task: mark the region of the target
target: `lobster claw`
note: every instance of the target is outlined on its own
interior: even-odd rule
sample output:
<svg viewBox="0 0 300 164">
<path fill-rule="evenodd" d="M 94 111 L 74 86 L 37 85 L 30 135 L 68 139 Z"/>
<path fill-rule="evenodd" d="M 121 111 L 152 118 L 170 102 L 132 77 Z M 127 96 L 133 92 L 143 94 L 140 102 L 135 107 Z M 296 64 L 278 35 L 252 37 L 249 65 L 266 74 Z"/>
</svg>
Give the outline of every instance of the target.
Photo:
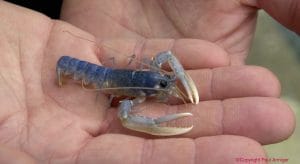
<svg viewBox="0 0 300 164">
<path fill-rule="evenodd" d="M 181 75 L 179 77 L 177 74 L 177 76 L 180 80 L 185 89 L 185 90 L 187 93 L 188 99 L 192 102 L 190 103 L 197 104 L 199 103 L 199 96 L 198 91 L 194 82 L 190 76 L 185 72 L 184 71 L 184 75 L 179 74 Z"/>
<path fill-rule="evenodd" d="M 157 118 L 146 117 L 142 116 L 132 115 L 131 112 L 132 107 L 137 104 L 142 102 L 144 100 L 141 96 L 133 100 L 128 100 L 122 101 L 119 107 L 119 113 L 118 115 L 121 121 L 123 126 L 129 129 L 146 133 L 153 135 L 164 136 L 180 135 L 189 132 L 194 126 L 186 127 L 164 127 L 158 126 L 163 123 L 170 121 L 179 119 L 185 117 L 192 116 L 192 113 L 182 113 L 172 114 L 164 116 Z M 168 62 L 175 76 L 182 84 L 185 89 L 187 96 L 191 103 L 195 104 L 199 104 L 199 96 L 198 91 L 194 82 L 190 76 L 186 73 L 183 67 L 176 57 L 169 51 L 159 53 L 151 62 L 152 68 L 161 68 L 163 63 Z M 171 93 L 175 96 L 179 96 L 177 92 Z"/>
<path fill-rule="evenodd" d="M 179 113 L 162 116 L 158 118 L 154 118 L 142 116 L 132 115 L 130 111 L 134 105 L 134 100 L 126 100 L 122 101 L 119 107 L 119 111 L 118 116 L 119 117 L 121 121 L 123 126 L 129 129 L 153 135 L 162 136 L 167 136 L 180 135 L 189 132 L 193 127 L 194 126 L 186 127 L 163 127 L 159 125 L 163 123 L 174 120 L 180 119 L 180 118 L 192 116 L 192 114 L 190 113 Z"/>
<path fill-rule="evenodd" d="M 161 67 L 162 63 L 166 62 L 167 61 L 173 71 L 174 75 L 179 79 L 185 89 L 187 96 L 191 103 L 196 104 L 200 103 L 199 102 L 199 96 L 197 88 L 194 82 L 190 76 L 188 75 L 179 61 L 172 53 L 171 51 L 166 51 L 158 54 L 153 60 L 153 61 L 152 65 L 156 67 Z"/>
</svg>

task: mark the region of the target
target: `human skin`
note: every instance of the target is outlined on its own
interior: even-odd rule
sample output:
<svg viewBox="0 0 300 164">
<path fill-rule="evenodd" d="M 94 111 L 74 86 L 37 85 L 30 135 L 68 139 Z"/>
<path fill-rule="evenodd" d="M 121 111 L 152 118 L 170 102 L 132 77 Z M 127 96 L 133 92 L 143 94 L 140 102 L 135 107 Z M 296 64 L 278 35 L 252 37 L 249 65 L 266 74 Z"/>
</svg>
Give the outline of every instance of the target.
<svg viewBox="0 0 300 164">
<path fill-rule="evenodd" d="M 272 16 L 284 25 L 294 31 L 299 33 L 300 29 L 299 20 L 299 11 L 297 14 L 299 4 L 299 0 L 289 0 L 285 1 L 275 0 L 231 0 L 227 1 L 221 0 L 191 0 L 187 1 L 177 0 L 172 1 L 168 0 L 150 0 L 152 1 L 142 0 L 127 1 L 117 0 L 92 0 L 88 1 L 72 0 L 64 0 L 61 18 L 91 33 L 100 38 L 136 38 L 140 41 L 146 38 L 193 38 L 211 42 L 223 48 L 227 53 L 230 59 L 232 65 L 243 64 L 248 54 L 256 25 L 257 13 L 258 8 L 264 9 Z M 144 43 L 146 47 L 148 43 Z"/>
<path fill-rule="evenodd" d="M 193 39 L 146 39 L 147 46 L 137 46 L 137 38 L 123 39 L 112 39 L 97 37 L 81 30 L 65 22 L 52 20 L 38 13 L 4 2 L 0 2 L 0 48 L 1 52 L 0 71 L 0 162 L 10 163 L 21 159 L 29 163 L 166 163 L 235 163 L 235 158 L 242 157 L 251 158 L 266 157 L 261 145 L 279 142 L 286 139 L 292 134 L 295 124 L 294 116 L 288 105 L 278 98 L 280 91 L 280 86 L 275 76 L 267 70 L 261 67 L 238 65 L 231 65 L 232 58 L 223 48 L 208 41 Z M 93 92 L 89 92 L 70 82 L 59 89 L 56 83 L 55 65 L 58 58 L 66 54 L 98 64 L 102 63 L 112 55 L 116 57 L 116 67 L 127 65 L 128 58 L 127 54 L 135 53 L 150 57 L 156 53 L 166 49 L 173 50 L 194 80 L 201 95 L 201 102 L 197 105 L 190 104 L 168 105 L 159 103 L 147 102 L 140 105 L 140 109 L 152 108 L 141 113 L 149 113 L 153 115 L 163 115 L 167 113 L 184 112 L 191 112 L 194 116 L 190 118 L 195 126 L 191 132 L 181 136 L 166 138 L 155 137 L 131 131 L 122 127 L 116 116 L 117 111 L 115 107 L 110 108 L 107 96 Z M 97 44 L 72 36 L 68 32 L 89 40 L 98 40 Z M 193 60 L 185 59 L 185 55 L 190 56 Z"/>
</svg>

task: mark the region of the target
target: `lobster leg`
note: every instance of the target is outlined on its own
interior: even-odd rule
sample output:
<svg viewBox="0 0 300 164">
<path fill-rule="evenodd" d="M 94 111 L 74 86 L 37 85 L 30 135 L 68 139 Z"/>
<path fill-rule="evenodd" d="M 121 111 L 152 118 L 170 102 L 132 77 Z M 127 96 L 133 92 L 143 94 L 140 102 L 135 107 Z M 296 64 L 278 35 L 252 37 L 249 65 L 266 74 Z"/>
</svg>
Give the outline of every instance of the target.
<svg viewBox="0 0 300 164">
<path fill-rule="evenodd" d="M 56 71 L 57 75 L 57 79 L 58 85 L 60 88 L 63 84 L 62 83 L 62 70 L 59 68 L 58 67 Z"/>
<path fill-rule="evenodd" d="M 133 115 L 132 116 L 131 111 L 134 105 L 138 104 L 144 101 L 145 99 L 144 97 L 140 97 L 133 100 L 125 100 L 120 103 L 118 116 L 122 122 L 122 125 L 127 128 L 133 130 L 146 133 L 153 135 L 164 136 L 178 135 L 186 133 L 191 130 L 193 126 L 185 128 L 171 127 L 163 127 L 159 126 L 159 124 L 170 121 L 178 119 L 183 117 L 192 116 L 192 114 L 190 113 L 184 113 L 172 114 L 164 116 L 158 118 L 154 118 L 142 116 Z"/>
<path fill-rule="evenodd" d="M 161 68 L 162 64 L 168 62 L 176 77 L 180 80 L 186 91 L 189 99 L 193 104 L 198 104 L 199 102 L 199 96 L 198 91 L 192 79 L 185 71 L 183 67 L 176 57 L 173 55 L 171 51 L 167 51 L 157 54 L 157 56 L 152 59 L 152 61 L 151 65 L 152 65 L 151 69 L 155 72 L 155 68 Z"/>
</svg>

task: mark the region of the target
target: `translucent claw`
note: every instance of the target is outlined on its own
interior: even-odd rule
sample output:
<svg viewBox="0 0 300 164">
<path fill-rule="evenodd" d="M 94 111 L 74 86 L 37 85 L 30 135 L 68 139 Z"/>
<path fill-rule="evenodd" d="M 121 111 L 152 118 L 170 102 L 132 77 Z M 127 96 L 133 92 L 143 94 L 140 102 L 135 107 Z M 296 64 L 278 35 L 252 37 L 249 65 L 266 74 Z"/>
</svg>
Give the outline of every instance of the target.
<svg viewBox="0 0 300 164">
<path fill-rule="evenodd" d="M 132 100 L 125 100 L 120 104 L 119 111 L 119 117 L 122 121 L 122 125 L 127 128 L 133 130 L 146 133 L 153 135 L 162 136 L 167 136 L 178 135 L 186 133 L 190 131 L 193 127 L 194 126 L 188 127 L 163 127 L 159 126 L 159 124 L 178 119 L 185 117 L 192 116 L 192 114 L 190 113 L 184 113 L 172 114 L 164 116 L 157 118 L 153 118 L 141 116 L 131 115 L 130 112 L 133 105 L 134 104 Z"/>
<path fill-rule="evenodd" d="M 194 104 L 198 104 L 199 102 L 199 96 L 198 91 L 194 82 L 190 76 L 186 73 L 185 72 L 183 78 L 180 78 L 183 85 L 188 95 L 189 100 Z"/>
<path fill-rule="evenodd" d="M 189 132 L 193 127 L 194 126 L 184 128 L 180 127 L 163 127 L 159 126 L 159 124 L 181 118 L 183 117 L 192 116 L 192 114 L 190 113 L 180 113 L 178 114 L 174 114 L 161 117 L 154 119 L 149 117 L 137 116 L 130 116 L 125 119 L 122 119 L 122 122 L 123 126 L 129 129 L 141 132 L 147 133 L 152 135 L 165 136 L 179 135 L 182 134 Z"/>
<path fill-rule="evenodd" d="M 158 124 L 174 120 L 185 117 L 189 116 L 193 116 L 192 115 L 191 113 L 180 113 L 176 114 L 172 114 L 164 116 L 154 119 L 155 123 Z"/>
<path fill-rule="evenodd" d="M 160 68 L 161 66 L 164 62 L 168 62 L 175 75 L 180 81 L 185 89 L 188 99 L 194 104 L 198 104 L 199 102 L 199 96 L 197 88 L 194 82 L 190 76 L 186 73 L 183 67 L 177 58 L 173 55 L 171 51 L 166 51 L 158 54 L 153 60 L 152 66 Z"/>
<path fill-rule="evenodd" d="M 184 134 L 192 130 L 193 126 L 185 128 L 173 127 L 168 127 L 150 126 L 144 126 L 136 124 L 131 124 L 126 122 L 122 122 L 124 127 L 125 127 L 132 130 L 141 132 L 157 136 L 171 136 Z"/>
</svg>

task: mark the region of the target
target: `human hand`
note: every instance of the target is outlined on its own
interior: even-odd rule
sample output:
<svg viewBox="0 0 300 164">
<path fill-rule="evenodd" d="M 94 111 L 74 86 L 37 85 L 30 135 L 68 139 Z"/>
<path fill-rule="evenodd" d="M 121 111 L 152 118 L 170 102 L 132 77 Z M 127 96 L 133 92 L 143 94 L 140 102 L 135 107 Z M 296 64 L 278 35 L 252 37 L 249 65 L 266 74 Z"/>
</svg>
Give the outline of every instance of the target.
<svg viewBox="0 0 300 164">
<path fill-rule="evenodd" d="M 247 56 L 254 33 L 258 8 L 262 8 L 281 23 L 292 30 L 299 34 L 300 32 L 299 14 L 297 6 L 299 6 L 300 0 L 289 0 L 285 1 L 279 0 L 233 0 L 229 1 L 217 0 L 207 0 L 173 1 L 126 1 L 118 0 L 113 2 L 104 0 L 100 1 L 96 0 L 85 1 L 75 0 L 65 0 L 61 13 L 61 18 L 95 35 L 100 38 L 121 38 L 119 37 L 144 39 L 145 38 L 194 38 L 209 41 L 221 47 L 227 52 L 232 64 L 242 64 Z"/>
<path fill-rule="evenodd" d="M 51 162 L 74 163 L 139 163 L 143 161 L 151 163 L 171 162 L 184 163 L 192 162 L 213 163 L 222 162 L 226 163 L 235 162 L 235 158 L 242 157 L 263 157 L 264 153 L 259 143 L 265 144 L 277 142 L 285 139 L 291 134 L 294 128 L 294 117 L 287 105 L 275 97 L 279 95 L 279 85 L 275 77 L 267 70 L 257 67 L 246 66 L 222 67 L 228 65 L 230 59 L 223 50 L 213 44 L 197 40 L 184 39 L 175 41 L 162 39 L 148 40 L 148 46 L 141 50 L 140 54 L 153 55 L 157 52 L 168 48 L 174 50 L 181 60 L 185 54 L 191 56 L 191 60 L 182 60 L 200 90 L 202 101 L 197 106 L 188 104 L 168 106 L 161 104 L 150 104 L 152 114 L 161 114 L 188 111 L 195 115 L 191 118 L 195 129 L 183 136 L 188 138 L 152 139 L 148 136 L 138 137 L 139 133 L 135 133 L 122 127 L 116 116 L 116 109 L 108 109 L 108 98 L 100 94 L 96 100 L 96 92 L 89 92 L 75 85 L 69 84 L 59 89 L 56 84 L 55 67 L 57 59 L 62 55 L 67 54 L 99 64 L 109 55 L 131 54 L 136 50 L 136 40 L 106 40 L 100 43 L 101 50 L 87 41 L 73 37 L 62 31 L 68 31 L 88 39 L 94 40 L 93 36 L 63 22 L 51 20 L 34 12 L 1 2 L 0 6 L 1 58 L 0 102 L 1 106 L 0 121 L 0 142 L 7 147 L 14 148 L 16 153 L 24 152 L 30 157 L 41 163 Z M 127 56 L 118 56 L 117 61 L 118 66 L 126 63 Z M 146 102 L 141 108 L 149 106 Z M 0 156 L 2 160 L 9 156 Z M 185 109 L 177 111 L 178 107 Z M 162 107 L 169 110 L 161 110 Z"/>
<path fill-rule="evenodd" d="M 238 0 L 225 1 L 221 0 L 208 0 L 172 1 L 126 1 L 118 0 L 113 2 L 106 0 L 99 1 L 97 0 L 84 1 L 76 0 L 65 0 L 61 12 L 61 19 L 65 20 L 93 34 L 97 37 L 102 39 L 109 38 L 136 38 L 140 41 L 146 38 L 193 38 L 208 41 L 221 47 L 226 51 L 232 65 L 243 64 L 249 50 L 252 37 L 254 33 L 257 14 L 257 8 L 253 7 L 254 4 L 248 3 L 246 1 Z"/>
</svg>

